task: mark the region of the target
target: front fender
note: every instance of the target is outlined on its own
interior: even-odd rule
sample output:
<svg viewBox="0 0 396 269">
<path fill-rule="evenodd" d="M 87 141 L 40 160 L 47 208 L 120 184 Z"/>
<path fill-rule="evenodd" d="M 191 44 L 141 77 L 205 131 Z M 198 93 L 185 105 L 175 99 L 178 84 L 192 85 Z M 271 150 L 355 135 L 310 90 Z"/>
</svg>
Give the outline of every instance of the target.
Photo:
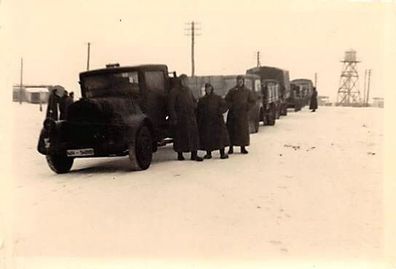
<svg viewBox="0 0 396 269">
<path fill-rule="evenodd" d="M 49 135 L 48 131 L 43 128 L 42 128 L 40 132 L 39 139 L 37 147 L 38 152 L 44 155 L 47 155 L 49 152 Z"/>
<path fill-rule="evenodd" d="M 135 141 L 136 135 L 138 131 L 143 125 L 147 125 L 152 133 L 152 124 L 148 117 L 144 114 L 135 114 L 129 116 L 125 119 L 126 133 L 126 143 L 128 144 Z"/>
<path fill-rule="evenodd" d="M 53 153 L 57 153 L 59 149 L 59 145 L 61 141 L 60 132 L 60 130 L 64 121 L 56 121 L 54 127 L 50 129 L 44 128 L 42 128 L 40 132 L 39 139 L 37 147 L 38 152 L 44 155 L 47 155 Z"/>
</svg>

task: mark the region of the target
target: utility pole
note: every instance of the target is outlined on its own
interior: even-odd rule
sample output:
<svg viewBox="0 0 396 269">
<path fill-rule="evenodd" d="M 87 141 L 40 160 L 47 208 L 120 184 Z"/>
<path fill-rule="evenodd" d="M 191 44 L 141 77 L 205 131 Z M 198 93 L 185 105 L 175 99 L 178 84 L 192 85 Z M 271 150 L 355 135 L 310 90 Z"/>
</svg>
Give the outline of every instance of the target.
<svg viewBox="0 0 396 269">
<path fill-rule="evenodd" d="M 364 75 L 364 85 L 363 100 L 362 104 L 363 106 L 367 106 L 366 98 L 367 90 L 367 75 L 368 71 L 366 68 Z"/>
<path fill-rule="evenodd" d="M 260 59 L 260 51 L 257 51 L 257 67 L 260 67 L 261 66 Z"/>
<path fill-rule="evenodd" d="M 41 113 L 43 109 L 42 108 L 42 99 L 41 101 L 42 97 L 42 92 L 40 88 L 39 95 L 39 110 Z"/>
<path fill-rule="evenodd" d="M 314 78 L 314 83 L 316 89 L 317 87 L 317 74 L 315 71 Z"/>
<path fill-rule="evenodd" d="M 91 43 L 89 41 L 88 43 L 87 46 L 88 44 L 87 51 L 87 72 L 89 70 L 90 62 L 90 47 Z"/>
<path fill-rule="evenodd" d="M 191 75 L 192 77 L 195 76 L 195 36 L 199 36 L 200 34 L 196 31 L 201 29 L 196 27 L 198 23 L 193 21 L 191 23 L 187 23 L 188 27 L 188 28 L 184 30 L 188 31 L 186 34 L 187 36 L 191 36 Z"/>
<path fill-rule="evenodd" d="M 369 98 L 370 86 L 371 70 L 371 69 L 368 70 L 368 75 L 367 88 L 367 92 L 366 103 L 368 107 L 369 102 Z"/>
<path fill-rule="evenodd" d="M 21 58 L 21 62 L 20 77 L 20 82 L 19 97 L 19 103 L 22 104 L 23 90 L 23 58 Z"/>
</svg>

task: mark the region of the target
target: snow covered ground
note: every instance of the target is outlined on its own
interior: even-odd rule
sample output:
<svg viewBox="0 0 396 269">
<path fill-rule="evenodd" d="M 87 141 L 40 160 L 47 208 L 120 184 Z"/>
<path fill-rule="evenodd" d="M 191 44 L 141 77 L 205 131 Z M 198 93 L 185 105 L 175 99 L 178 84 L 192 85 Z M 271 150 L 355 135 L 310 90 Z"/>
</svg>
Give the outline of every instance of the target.
<svg viewBox="0 0 396 269">
<path fill-rule="evenodd" d="M 244 269 L 249 264 L 291 264 L 294 269 L 301 263 L 313 268 L 314 264 L 357 264 L 381 262 L 384 248 L 383 193 L 383 110 L 375 108 L 320 107 L 316 113 L 312 113 L 306 108 L 297 113 L 291 112 L 277 121 L 275 127 L 260 127 L 259 133 L 251 135 L 251 144 L 248 155 L 234 154 L 227 160 L 220 160 L 216 152 L 215 158 L 201 163 L 189 161 L 177 161 L 170 145 L 156 152 L 152 166 L 147 171 L 133 172 L 128 170 L 128 158 L 77 159 L 70 174 L 56 175 L 46 165 L 45 158 L 36 151 L 37 140 L 45 112 L 39 112 L 37 105 L 13 104 L 13 138 L 10 182 L 5 189 L 9 210 L 3 212 L 6 220 L 0 224 L 7 233 L 0 245 L 0 253 L 14 257 L 2 261 L 12 268 L 39 268 L 43 264 L 51 264 L 51 268 L 69 265 L 73 269 L 79 264 L 95 264 L 95 268 L 110 264 L 112 269 L 127 261 L 134 261 L 138 268 L 164 268 L 164 260 L 176 268 L 187 264 L 200 268 L 204 265 L 217 264 L 240 265 Z"/>
</svg>

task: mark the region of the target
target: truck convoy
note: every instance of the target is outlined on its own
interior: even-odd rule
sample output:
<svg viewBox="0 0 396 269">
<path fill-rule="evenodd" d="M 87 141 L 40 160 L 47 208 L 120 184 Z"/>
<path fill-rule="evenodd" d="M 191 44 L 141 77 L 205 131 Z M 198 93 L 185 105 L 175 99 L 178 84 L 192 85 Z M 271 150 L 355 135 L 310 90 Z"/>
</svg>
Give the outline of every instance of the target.
<svg viewBox="0 0 396 269">
<path fill-rule="evenodd" d="M 79 78 L 81 89 L 81 99 L 69 105 L 66 119 L 62 120 L 55 118 L 47 117 L 44 121 L 38 143 L 38 151 L 45 156 L 50 169 L 57 173 L 66 173 L 70 171 L 75 158 L 125 156 L 129 156 L 131 168 L 135 170 L 145 170 L 150 166 L 153 152 L 160 146 L 172 141 L 172 133 L 169 127 L 167 106 L 168 94 L 178 79 L 175 72 L 169 74 L 167 65 L 158 65 L 121 66 L 109 65 L 102 69 L 93 70 L 80 73 Z M 258 132 L 260 121 L 267 125 L 274 125 L 279 115 L 286 115 L 288 102 L 291 93 L 288 71 L 272 67 L 256 67 L 248 70 L 244 76 L 245 86 L 253 91 L 257 99 L 256 103 L 249 112 L 249 128 L 251 133 Z M 190 77 L 188 83 L 196 98 L 203 96 L 203 87 L 206 82 L 212 83 L 216 94 L 224 97 L 229 89 L 233 88 L 236 84 L 236 74 L 227 76 L 212 76 Z M 307 104 L 312 90 L 312 81 L 305 79 L 293 80 L 295 90 L 291 90 L 302 95 L 303 104 Z"/>
</svg>

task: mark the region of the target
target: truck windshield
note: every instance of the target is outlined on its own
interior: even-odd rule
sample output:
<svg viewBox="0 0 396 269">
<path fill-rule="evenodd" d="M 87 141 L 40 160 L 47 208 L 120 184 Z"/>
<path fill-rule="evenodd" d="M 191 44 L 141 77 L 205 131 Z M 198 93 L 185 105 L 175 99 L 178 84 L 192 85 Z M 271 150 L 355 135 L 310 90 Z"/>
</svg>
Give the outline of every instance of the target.
<svg viewBox="0 0 396 269">
<path fill-rule="evenodd" d="M 120 72 L 116 73 L 99 74 L 90 75 L 83 77 L 81 83 L 82 83 L 83 95 L 88 98 L 100 97 L 117 96 L 124 96 L 128 95 L 133 96 L 139 94 L 139 89 L 138 72 Z"/>
</svg>

